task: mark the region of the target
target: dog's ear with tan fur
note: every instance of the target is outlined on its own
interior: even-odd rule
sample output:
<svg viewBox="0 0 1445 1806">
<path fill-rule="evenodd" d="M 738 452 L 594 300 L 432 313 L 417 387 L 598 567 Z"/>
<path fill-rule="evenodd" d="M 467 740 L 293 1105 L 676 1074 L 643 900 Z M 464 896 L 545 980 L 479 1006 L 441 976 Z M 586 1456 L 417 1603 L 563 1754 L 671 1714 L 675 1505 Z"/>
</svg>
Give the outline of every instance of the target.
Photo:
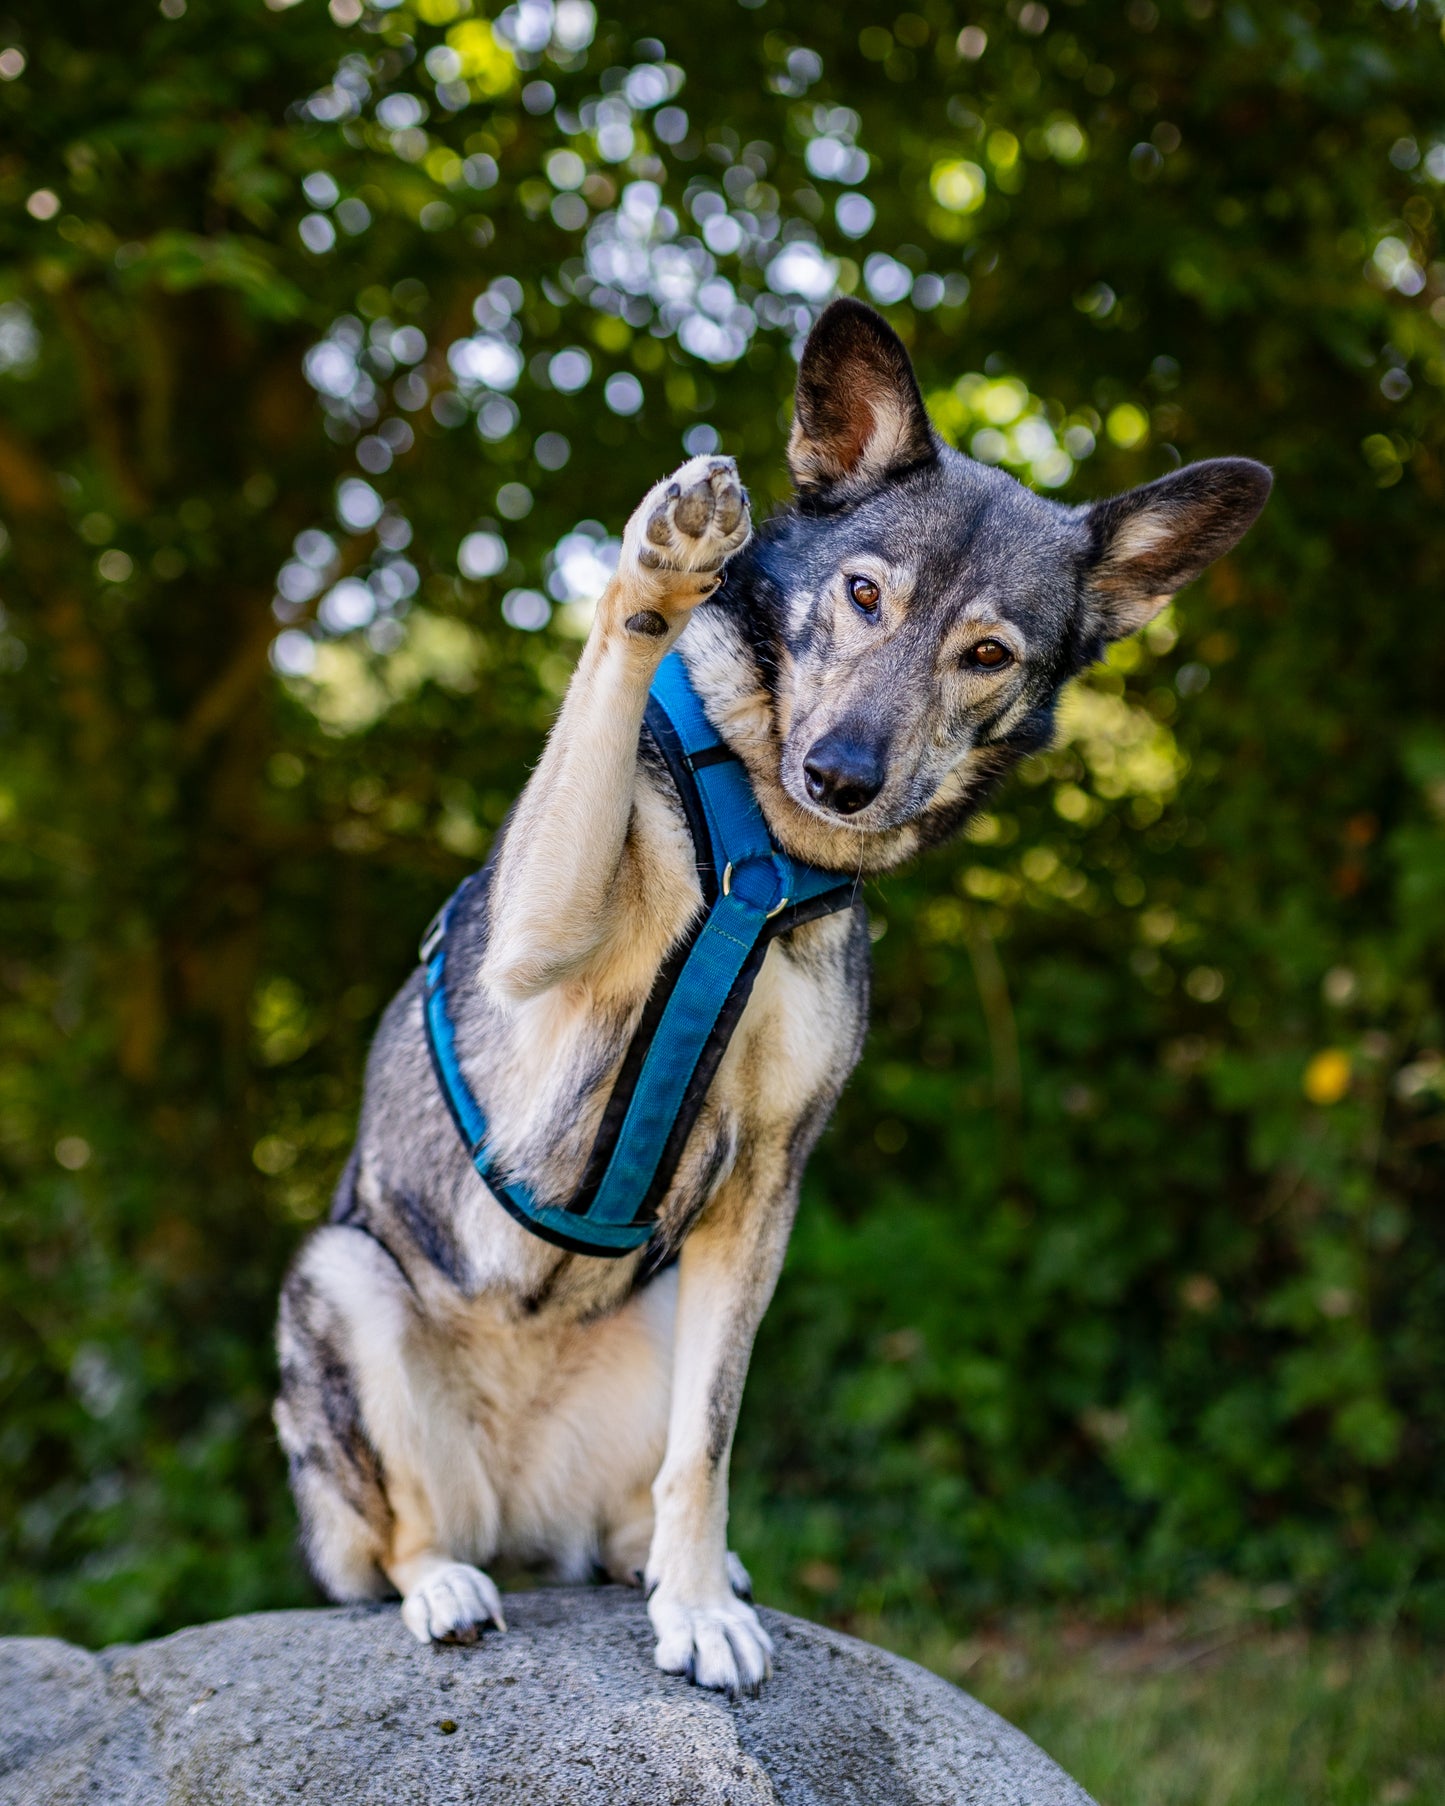
<svg viewBox="0 0 1445 1806">
<path fill-rule="evenodd" d="M 842 298 L 828 305 L 812 329 L 800 363 L 788 460 L 794 481 L 801 494 L 817 496 L 865 489 L 888 475 L 924 462 L 937 455 L 938 443 L 924 407 L 908 353 L 901 340 L 881 316 L 857 300 Z"/>
<path fill-rule="evenodd" d="M 1246 458 L 1219 458 L 1192 464 L 1144 486 L 1096 503 L 1083 511 L 1090 536 L 1086 585 L 1099 630 L 1107 640 L 1120 639 L 1148 624 L 1175 593 L 1238 543 L 1261 512 L 1273 486 L 1268 468 Z"/>
</svg>

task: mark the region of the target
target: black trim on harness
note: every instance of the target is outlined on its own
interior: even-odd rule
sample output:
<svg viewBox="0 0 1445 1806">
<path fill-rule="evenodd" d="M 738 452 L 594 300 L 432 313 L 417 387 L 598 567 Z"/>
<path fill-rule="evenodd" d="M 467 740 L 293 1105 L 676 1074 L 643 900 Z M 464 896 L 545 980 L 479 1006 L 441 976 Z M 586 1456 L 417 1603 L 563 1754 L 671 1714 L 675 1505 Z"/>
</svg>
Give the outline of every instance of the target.
<svg viewBox="0 0 1445 1806">
<path fill-rule="evenodd" d="M 710 854 L 711 841 L 701 800 L 688 758 L 666 713 L 649 697 L 644 726 L 662 756 L 676 788 L 693 842 L 695 863 L 703 896 L 703 907 L 668 954 L 656 978 L 626 1052 L 600 1122 L 577 1192 L 565 1208 L 573 1214 L 584 1214 L 589 1208 L 606 1172 L 657 1027 L 718 892 L 717 872 Z M 669 1185 L 677 1163 L 664 1156 Z M 697 1114 L 696 1108 L 688 1119 L 689 1128 Z"/>
<path fill-rule="evenodd" d="M 604 1111 L 576 1193 L 565 1207 L 571 1214 L 586 1214 L 602 1181 L 660 1020 L 718 891 L 717 874 L 709 853 L 711 841 L 693 769 L 737 757 L 721 744 L 688 756 L 664 710 L 650 698 L 644 725 L 665 761 L 691 834 L 703 900 L 702 910 L 670 952 L 655 981 L 626 1052 Z M 671 1186 L 721 1059 L 745 1008 L 771 942 L 781 934 L 844 908 L 852 902 L 856 886 L 848 879 L 831 892 L 785 909 L 769 924 L 732 987 L 722 1011 L 699 1056 L 655 1174 L 632 1219 L 638 1225 L 654 1217 Z"/>
</svg>

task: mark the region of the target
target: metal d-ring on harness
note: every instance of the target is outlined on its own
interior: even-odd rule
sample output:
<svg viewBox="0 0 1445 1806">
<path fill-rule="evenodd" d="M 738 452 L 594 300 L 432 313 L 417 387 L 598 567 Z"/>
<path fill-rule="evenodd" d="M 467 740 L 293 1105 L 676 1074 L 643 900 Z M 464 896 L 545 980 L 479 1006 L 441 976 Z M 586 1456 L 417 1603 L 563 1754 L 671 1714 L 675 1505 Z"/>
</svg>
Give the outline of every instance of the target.
<svg viewBox="0 0 1445 1806">
<path fill-rule="evenodd" d="M 671 954 L 660 972 L 623 1061 L 577 1192 L 565 1203 L 541 1200 L 516 1176 L 499 1170 L 490 1152 L 487 1119 L 460 1068 L 447 1001 L 447 926 L 457 902 L 470 885 L 488 880 L 487 872 L 469 878 L 439 913 L 420 949 L 426 975 L 424 1022 L 434 1070 L 472 1162 L 495 1197 L 514 1218 L 545 1240 L 576 1252 L 615 1258 L 645 1245 L 715 1071 L 738 1022 L 772 937 L 853 904 L 856 882 L 789 859 L 772 840 L 744 767 L 713 729 L 676 650 L 663 660 L 651 689 L 645 721 L 674 778 L 693 837 L 705 911 Z"/>
</svg>

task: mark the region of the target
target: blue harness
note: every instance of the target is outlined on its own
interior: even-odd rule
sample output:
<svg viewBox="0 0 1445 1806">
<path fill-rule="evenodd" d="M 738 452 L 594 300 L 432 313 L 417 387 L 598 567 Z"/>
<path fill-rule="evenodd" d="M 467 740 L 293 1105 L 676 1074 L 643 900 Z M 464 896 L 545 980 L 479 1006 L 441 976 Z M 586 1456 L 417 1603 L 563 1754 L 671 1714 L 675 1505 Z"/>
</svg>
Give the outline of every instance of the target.
<svg viewBox="0 0 1445 1806">
<path fill-rule="evenodd" d="M 544 1201 L 514 1175 L 499 1170 L 490 1151 L 487 1120 L 459 1065 L 447 999 L 447 923 L 469 888 L 490 881 L 490 867 L 468 878 L 438 914 L 420 948 L 426 979 L 424 1021 L 435 1074 L 473 1165 L 499 1203 L 521 1224 L 545 1240 L 575 1252 L 604 1257 L 622 1256 L 646 1244 L 718 1065 L 745 1006 L 771 938 L 804 923 L 853 905 L 857 882 L 792 860 L 774 844 L 743 766 L 714 730 L 676 650 L 664 658 L 651 688 L 645 721 L 677 787 L 693 838 L 704 909 L 669 955 L 655 982 L 615 1083 L 578 1189 L 568 1202 Z"/>
</svg>

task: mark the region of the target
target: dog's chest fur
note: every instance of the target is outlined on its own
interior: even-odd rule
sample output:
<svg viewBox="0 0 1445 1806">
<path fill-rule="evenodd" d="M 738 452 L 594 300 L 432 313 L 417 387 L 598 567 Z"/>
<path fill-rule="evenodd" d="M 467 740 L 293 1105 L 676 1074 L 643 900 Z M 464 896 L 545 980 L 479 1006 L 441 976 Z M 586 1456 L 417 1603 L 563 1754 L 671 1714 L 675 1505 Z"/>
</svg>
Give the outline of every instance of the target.
<svg viewBox="0 0 1445 1806">
<path fill-rule="evenodd" d="M 505 1007 L 487 994 L 478 978 L 490 930 L 485 895 L 463 907 L 449 930 L 450 995 L 463 1071 L 489 1118 L 498 1163 L 547 1200 L 566 1201 L 579 1183 L 623 1058 L 660 967 L 702 906 L 693 843 L 673 786 L 660 760 L 643 752 L 609 937 L 584 981 L 560 984 L 527 1001 Z M 353 1190 L 361 1216 L 393 1251 L 434 1310 L 451 1317 L 464 1302 L 504 1294 L 521 1319 L 542 1314 L 573 1320 L 615 1307 L 635 1284 L 641 1257 L 604 1260 L 569 1255 L 532 1235 L 497 1208 L 474 1173 L 429 1072 L 418 1082 L 425 1057 L 418 984 L 414 979 L 385 1017 L 373 1055 Z M 658 1242 L 647 1267 L 674 1250 L 702 1208 L 736 1190 L 741 1201 L 794 1183 L 860 1050 L 867 1005 L 867 939 L 864 912 L 860 906 L 782 934 L 771 944 L 659 1212 Z"/>
</svg>

